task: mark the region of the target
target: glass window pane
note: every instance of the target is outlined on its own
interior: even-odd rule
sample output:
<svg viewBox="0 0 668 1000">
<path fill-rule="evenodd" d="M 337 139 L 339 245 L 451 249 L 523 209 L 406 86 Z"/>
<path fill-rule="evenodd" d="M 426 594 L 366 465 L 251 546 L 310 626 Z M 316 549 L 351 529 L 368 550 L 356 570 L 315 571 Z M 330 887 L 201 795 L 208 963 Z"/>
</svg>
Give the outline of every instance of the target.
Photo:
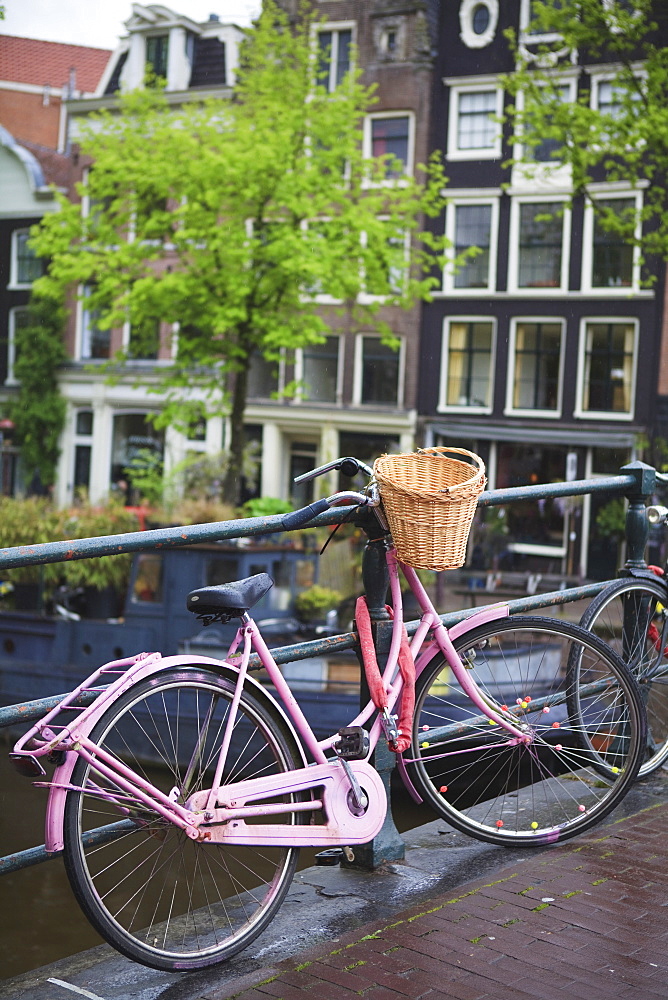
<svg viewBox="0 0 668 1000">
<path fill-rule="evenodd" d="M 302 353 L 303 363 L 304 398 L 316 402 L 336 402 L 337 390 L 339 337 L 327 337 L 324 343 L 310 345 L 304 348 Z"/>
<path fill-rule="evenodd" d="M 480 252 L 460 269 L 455 275 L 454 284 L 456 288 L 485 288 L 489 286 L 490 247 L 492 212 L 492 205 L 460 205 L 455 207 L 455 251 L 457 255 L 472 247 L 477 247 Z"/>
<path fill-rule="evenodd" d="M 489 407 L 491 403 L 491 369 L 493 326 L 490 322 L 465 322 L 453 322 L 450 326 L 448 340 L 446 402 L 448 406 L 464 406 Z"/>
<path fill-rule="evenodd" d="M 399 351 L 383 344 L 378 337 L 363 337 L 362 384 L 361 403 L 396 404 L 398 399 L 399 377 Z"/>
<path fill-rule="evenodd" d="M 561 206 L 551 203 L 537 203 L 520 205 L 519 262 L 518 287 L 560 287 L 561 281 L 563 220 L 560 214 Z"/>
<path fill-rule="evenodd" d="M 601 221 L 600 212 L 612 211 L 617 215 L 631 219 L 635 208 L 634 199 L 616 199 L 614 200 L 597 201 L 594 211 L 594 225 L 592 255 L 592 287 L 630 287 L 633 282 L 633 246 L 625 241 L 620 234 L 604 230 Z"/>
<path fill-rule="evenodd" d="M 386 177 L 399 177 L 406 171 L 408 164 L 409 142 L 409 119 L 407 115 L 397 117 L 371 119 L 371 153 L 374 158 L 386 155 L 390 155 L 400 162 L 401 166 L 397 164 L 388 163 L 386 170 Z"/>
<path fill-rule="evenodd" d="M 633 324 L 617 323 L 589 323 L 586 328 L 585 347 L 585 371 L 583 407 L 584 411 L 626 413 L 631 412 L 633 367 L 635 347 L 635 330 Z"/>
<path fill-rule="evenodd" d="M 525 323 L 517 325 L 515 343 L 513 407 L 519 409 L 557 410 L 559 400 L 559 383 L 562 327 L 557 323 Z"/>
<path fill-rule="evenodd" d="M 458 150 L 477 149 L 489 149 L 494 147 L 497 138 L 499 125 L 492 119 L 496 112 L 496 90 L 461 93 L 459 99 L 459 108 L 457 128 L 457 146 Z"/>
<path fill-rule="evenodd" d="M 278 384 L 277 363 L 265 359 L 262 355 L 254 354 L 251 359 L 248 375 L 248 398 L 269 399 L 278 391 Z"/>
<path fill-rule="evenodd" d="M 30 284 L 44 274 L 44 263 L 34 252 L 29 245 L 30 234 L 27 230 L 15 233 L 16 271 L 16 279 L 18 284 Z"/>
</svg>

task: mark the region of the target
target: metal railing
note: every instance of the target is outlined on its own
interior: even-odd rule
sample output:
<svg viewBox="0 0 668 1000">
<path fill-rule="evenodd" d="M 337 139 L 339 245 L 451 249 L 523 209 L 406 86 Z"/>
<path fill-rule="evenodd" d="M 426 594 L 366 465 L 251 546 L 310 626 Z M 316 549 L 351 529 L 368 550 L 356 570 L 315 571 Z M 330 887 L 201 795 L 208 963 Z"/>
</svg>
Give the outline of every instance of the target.
<svg viewBox="0 0 668 1000">
<path fill-rule="evenodd" d="M 282 514 L 191 526 L 154 529 L 123 534 L 37 544 L 0 550 L 0 571 L 11 568 L 141 551 L 156 551 L 198 543 L 267 534 L 282 531 Z M 490 507 L 535 500 L 596 494 L 627 498 L 629 504 L 626 516 L 627 573 L 640 572 L 646 567 L 644 555 L 648 537 L 648 525 L 645 508 L 656 487 L 656 470 L 640 461 L 622 467 L 617 476 L 482 492 L 478 506 Z M 391 629 L 385 610 L 387 583 L 384 551 L 372 534 L 364 552 L 362 572 L 380 662 L 389 649 Z M 349 632 L 277 648 L 271 651 L 279 664 L 356 648 L 357 633 Z M 374 841 L 356 850 L 356 864 L 366 868 L 374 868 L 384 861 L 402 858 L 405 844 L 395 828 L 389 808 L 386 823 Z M 552 592 L 522 597 L 509 602 L 510 611 L 523 613 L 592 598 L 601 591 L 608 580 Z M 0 728 L 32 723 L 62 700 L 63 694 L 0 709 Z M 52 858 L 42 845 L 0 858 L 0 874 L 5 874 Z M 353 508 L 336 508 L 315 517 L 308 526 L 333 526 L 350 520 Z M 374 762 L 389 792 L 390 776 L 395 756 L 379 744 Z M 470 609 L 442 614 L 441 619 L 448 628 L 475 612 Z M 374 515 L 368 510 L 360 512 L 356 522 L 369 528 Z M 407 622 L 407 631 L 412 634 L 419 623 Z"/>
</svg>

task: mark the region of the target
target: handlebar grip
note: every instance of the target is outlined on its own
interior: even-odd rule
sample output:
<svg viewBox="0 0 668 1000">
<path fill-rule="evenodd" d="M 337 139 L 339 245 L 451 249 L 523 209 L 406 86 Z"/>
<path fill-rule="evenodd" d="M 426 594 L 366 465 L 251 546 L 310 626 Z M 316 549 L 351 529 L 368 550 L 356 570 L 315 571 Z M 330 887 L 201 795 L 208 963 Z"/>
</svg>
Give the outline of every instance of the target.
<svg viewBox="0 0 668 1000">
<path fill-rule="evenodd" d="M 308 522 L 318 514 L 328 509 L 330 505 L 328 500 L 323 498 L 314 502 L 307 506 L 296 511 L 286 514 L 282 519 L 282 525 L 285 530 L 290 530 L 298 527 Z"/>
</svg>

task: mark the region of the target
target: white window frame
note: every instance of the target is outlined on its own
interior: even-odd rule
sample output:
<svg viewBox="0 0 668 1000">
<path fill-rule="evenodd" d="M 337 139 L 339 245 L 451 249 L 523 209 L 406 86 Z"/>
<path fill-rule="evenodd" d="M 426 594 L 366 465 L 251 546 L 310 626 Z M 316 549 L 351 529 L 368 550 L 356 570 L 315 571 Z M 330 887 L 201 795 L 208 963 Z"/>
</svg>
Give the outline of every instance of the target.
<svg viewBox="0 0 668 1000">
<path fill-rule="evenodd" d="M 577 389 L 574 416 L 586 420 L 602 420 L 628 422 L 634 419 L 635 410 L 638 361 L 639 333 L 639 320 L 632 316 L 588 316 L 581 318 L 579 335 Z M 629 412 L 617 413 L 613 411 L 599 411 L 585 410 L 583 406 L 585 383 L 586 357 L 586 338 L 588 325 L 594 323 L 631 325 L 634 329 L 634 346 L 631 379 L 631 399 Z"/>
<path fill-rule="evenodd" d="M 559 419 L 562 414 L 564 363 L 566 332 L 566 322 L 563 317 L 547 316 L 519 316 L 511 319 L 508 355 L 508 363 L 506 383 L 506 392 L 505 415 L 535 417 L 550 419 Z M 517 330 L 519 326 L 532 323 L 557 324 L 561 327 L 557 400 L 557 405 L 555 409 L 546 410 L 521 407 L 514 407 L 513 402 Z"/>
<path fill-rule="evenodd" d="M 331 31 L 333 35 L 343 31 L 351 31 L 351 54 L 350 69 L 353 69 L 355 64 L 354 57 L 354 51 L 356 44 L 356 22 L 353 20 L 337 21 L 318 23 L 312 27 L 314 52 L 316 61 L 316 68 L 319 54 L 319 43 L 318 36 L 322 33 Z M 335 89 L 336 83 L 332 88 L 332 82 L 335 77 L 334 71 L 338 54 L 338 36 L 335 44 L 333 43 L 330 58 L 329 78 L 327 91 L 331 93 Z"/>
<path fill-rule="evenodd" d="M 525 44 L 542 44 L 558 40 L 561 36 L 557 32 L 529 33 L 528 29 L 531 22 L 531 0 L 521 0 L 520 13 L 520 41 Z"/>
<path fill-rule="evenodd" d="M 14 373 L 14 367 L 16 359 L 16 340 L 17 318 L 20 313 L 27 313 L 28 309 L 27 305 L 12 307 L 8 313 L 7 363 L 7 373 L 5 381 L 5 386 L 16 386 L 20 384 Z"/>
<path fill-rule="evenodd" d="M 589 294 L 607 296 L 625 296 L 640 291 L 640 254 L 638 245 L 633 247 L 633 255 L 632 278 L 630 286 L 593 286 L 593 243 L 595 223 L 595 211 L 590 201 L 585 205 L 583 227 L 582 262 L 581 289 Z M 593 201 L 634 200 L 637 212 L 642 208 L 642 191 L 627 189 L 616 189 L 607 191 L 601 190 L 591 194 Z M 637 239 L 641 234 L 641 221 L 637 222 L 635 233 Z"/>
<path fill-rule="evenodd" d="M 488 281 L 486 286 L 474 288 L 459 287 L 455 284 L 456 276 L 451 267 L 445 267 L 443 274 L 443 291 L 452 293 L 458 296 L 471 297 L 479 296 L 484 293 L 496 290 L 496 281 L 498 250 L 499 197 L 481 197 L 462 198 L 456 197 L 447 204 L 445 218 L 445 234 L 450 243 L 450 249 L 445 252 L 455 257 L 456 215 L 457 209 L 461 207 L 490 206 L 491 210 L 489 261 Z"/>
<path fill-rule="evenodd" d="M 451 81 L 446 78 L 443 82 L 450 87 L 449 96 L 449 115 L 447 145 L 447 159 L 455 161 L 495 159 L 500 158 L 502 150 L 502 128 L 500 123 L 495 123 L 496 132 L 494 141 L 490 146 L 472 149 L 460 149 L 458 145 L 459 119 L 460 119 L 459 108 L 460 98 L 466 94 L 495 92 L 495 107 L 492 114 L 498 117 L 502 115 L 503 99 L 503 88 L 499 85 L 498 78 L 492 76 L 483 78 L 469 78 L 468 82 L 462 82 L 461 78 Z"/>
<path fill-rule="evenodd" d="M 23 227 L 13 230 L 11 234 L 10 261 L 10 275 L 9 282 L 7 286 L 8 290 L 23 290 L 32 288 L 33 282 L 19 282 L 19 275 L 18 246 L 18 237 L 29 234 L 31 226 Z"/>
<path fill-rule="evenodd" d="M 344 339 L 341 335 L 330 331 L 325 335 L 328 337 L 334 337 L 338 340 L 335 402 L 327 401 L 321 405 L 340 406 L 342 401 L 342 389 L 344 365 Z M 301 383 L 304 379 L 304 348 L 298 348 L 295 352 L 295 379 Z M 294 405 L 319 405 L 318 401 L 298 395 L 292 401 Z"/>
<path fill-rule="evenodd" d="M 495 384 L 497 338 L 497 317 L 489 315 L 461 315 L 444 317 L 443 324 L 441 346 L 441 358 L 439 390 L 438 412 L 452 412 L 472 414 L 489 414 L 493 411 Z M 449 353 L 450 331 L 452 325 L 459 323 L 489 323 L 492 329 L 489 374 L 489 404 L 484 406 L 447 404 L 447 389 L 449 373 Z"/>
<path fill-rule="evenodd" d="M 476 49 L 485 47 L 492 42 L 495 36 L 498 22 L 499 8 L 499 0 L 461 0 L 459 12 L 460 34 L 461 41 L 469 48 Z M 487 8 L 490 18 L 487 28 L 479 35 L 473 29 L 473 14 L 478 6 L 483 6 Z"/>
<path fill-rule="evenodd" d="M 407 110 L 398 111 L 376 112 L 366 115 L 364 122 L 363 145 L 363 156 L 368 159 L 372 159 L 372 125 L 373 121 L 397 118 L 408 118 L 408 134 L 407 159 L 404 172 L 406 176 L 412 176 L 414 168 L 415 120 L 415 112 Z M 401 180 L 397 177 L 384 179 L 383 184 L 395 184 Z"/>
<path fill-rule="evenodd" d="M 355 339 L 353 399 L 353 404 L 358 407 L 387 409 L 394 407 L 399 410 L 403 409 L 405 373 L 406 342 L 404 337 L 399 337 L 400 343 L 397 353 L 399 362 L 397 384 L 397 396 L 396 403 L 370 403 L 362 401 L 362 379 L 364 355 L 363 350 L 363 343 L 365 339 L 373 339 L 382 340 L 381 336 L 373 331 L 365 331 L 358 334 Z"/>
<path fill-rule="evenodd" d="M 508 265 L 508 292 L 529 297 L 559 295 L 568 290 L 568 281 L 570 257 L 571 211 L 564 196 L 537 193 L 532 195 L 513 197 L 511 205 Z M 562 247 L 560 281 L 558 286 L 552 287 L 548 286 L 532 287 L 519 285 L 520 233 L 520 207 L 529 204 L 549 204 L 563 206 L 562 225 Z"/>
</svg>

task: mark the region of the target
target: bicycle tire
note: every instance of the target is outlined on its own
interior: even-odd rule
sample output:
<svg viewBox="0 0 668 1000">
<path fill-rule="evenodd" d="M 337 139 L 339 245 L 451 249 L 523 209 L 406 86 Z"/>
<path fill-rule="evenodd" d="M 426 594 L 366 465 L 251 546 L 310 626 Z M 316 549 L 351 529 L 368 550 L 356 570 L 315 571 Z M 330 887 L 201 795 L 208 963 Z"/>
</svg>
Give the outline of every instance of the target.
<svg viewBox="0 0 668 1000">
<path fill-rule="evenodd" d="M 404 754 L 410 778 L 425 801 L 454 828 L 483 841 L 503 846 L 542 846 L 564 840 L 586 831 L 611 811 L 627 793 L 640 765 L 645 729 L 643 707 L 637 683 L 621 661 L 600 639 L 575 625 L 548 618 L 522 616 L 483 624 L 455 641 L 453 645 L 491 706 L 500 712 L 509 710 L 532 737 L 532 743 L 517 743 L 501 726 L 495 725 L 465 697 L 440 653 L 423 669 L 417 683 L 412 748 Z M 573 649 L 616 679 L 615 693 L 588 706 L 588 740 L 575 731 L 582 722 L 569 717 L 566 698 L 573 683 Z M 616 770 L 605 779 L 599 773 L 590 747 L 595 730 L 608 733 L 612 725 L 619 740 L 609 751 L 608 765 Z"/>
<path fill-rule="evenodd" d="M 636 676 L 647 712 L 648 738 L 644 757 L 638 777 L 646 777 L 662 765 L 668 757 L 668 659 L 666 655 L 668 644 L 668 591 L 665 584 L 658 578 L 625 578 L 610 584 L 595 597 L 580 620 L 580 625 L 594 632 L 616 651 Z"/>
<path fill-rule="evenodd" d="M 172 972 L 199 969 L 224 961 L 247 946 L 272 920 L 291 884 L 300 850 L 295 847 L 240 847 L 192 841 L 185 833 L 143 805 L 130 803 L 123 835 L 96 845 L 87 845 L 85 831 L 119 820 L 119 808 L 97 796 L 74 790 L 67 793 L 64 816 L 64 861 L 73 892 L 89 921 L 109 944 L 127 957 L 153 968 Z M 112 750 L 166 793 L 179 788 L 181 802 L 194 791 L 211 786 L 220 741 L 234 689 L 231 680 L 196 664 L 159 673 L 133 686 L 114 703 L 94 727 L 90 737 L 99 745 Z M 298 748 L 279 714 L 266 707 L 252 692 L 243 691 L 222 783 L 301 766 Z M 72 773 L 72 784 L 84 789 L 108 785 L 85 760 L 79 759 Z M 290 822 L 301 823 L 303 814 L 292 813 Z M 196 732 L 203 733 L 199 747 L 196 742 Z"/>
</svg>

